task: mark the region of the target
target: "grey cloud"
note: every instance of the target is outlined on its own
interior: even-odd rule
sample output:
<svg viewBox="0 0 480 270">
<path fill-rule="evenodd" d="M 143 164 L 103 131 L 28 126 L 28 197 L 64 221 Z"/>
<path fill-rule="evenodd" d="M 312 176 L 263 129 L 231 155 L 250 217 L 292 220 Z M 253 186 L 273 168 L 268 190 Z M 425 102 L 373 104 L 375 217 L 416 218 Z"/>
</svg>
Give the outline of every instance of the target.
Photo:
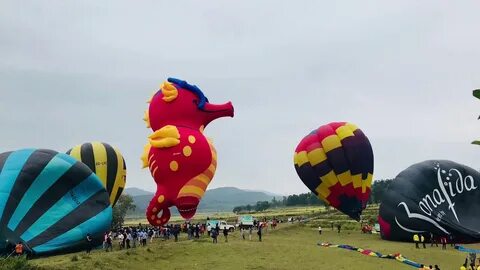
<svg viewBox="0 0 480 270">
<path fill-rule="evenodd" d="M 307 191 L 296 175 L 292 163 L 293 150 L 301 138 L 319 125 L 333 121 L 353 121 L 370 137 L 375 153 L 375 178 L 391 178 L 412 163 L 431 158 L 446 158 L 478 168 L 479 149 L 468 143 L 479 135 L 479 103 L 471 97 L 471 90 L 480 87 L 478 71 L 480 39 L 476 33 L 480 20 L 477 15 L 479 4 L 475 1 L 449 4 L 433 1 L 390 3 L 379 1 L 337 3 L 313 1 L 172 1 L 91 1 L 71 2 L 3 1 L 0 10 L 0 120 L 2 126 L 0 145 L 1 151 L 25 147 L 44 147 L 64 151 L 76 144 L 93 140 L 102 140 L 115 145 L 123 151 L 129 166 L 128 185 L 154 190 L 154 183 L 147 170 L 140 170 L 139 157 L 149 132 L 141 119 L 150 95 L 167 76 L 176 76 L 198 85 L 213 102 L 221 103 L 230 100 L 235 104 L 236 118 L 218 120 L 206 129 L 206 134 L 214 139 L 219 155 L 218 172 L 210 187 L 234 186 L 288 193 Z"/>
</svg>

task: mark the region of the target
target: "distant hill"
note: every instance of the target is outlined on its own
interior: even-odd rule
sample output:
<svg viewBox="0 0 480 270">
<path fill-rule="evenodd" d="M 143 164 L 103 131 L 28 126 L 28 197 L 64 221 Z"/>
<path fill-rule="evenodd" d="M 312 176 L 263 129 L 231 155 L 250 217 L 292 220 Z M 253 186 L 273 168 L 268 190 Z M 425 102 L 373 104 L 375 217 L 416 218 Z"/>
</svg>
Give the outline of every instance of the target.
<svg viewBox="0 0 480 270">
<path fill-rule="evenodd" d="M 254 204 L 258 201 L 271 201 L 275 197 L 280 197 L 280 195 L 276 196 L 273 196 L 260 191 L 250 191 L 232 187 L 222 187 L 220 188 L 207 190 L 198 207 L 198 212 L 219 212 L 232 211 L 235 206 L 251 204 Z M 136 213 L 144 213 L 148 205 L 154 194 L 154 193 L 136 188 L 127 188 L 124 192 L 132 196 L 136 206 Z M 179 214 L 173 209 L 171 209 L 173 214 Z"/>
</svg>

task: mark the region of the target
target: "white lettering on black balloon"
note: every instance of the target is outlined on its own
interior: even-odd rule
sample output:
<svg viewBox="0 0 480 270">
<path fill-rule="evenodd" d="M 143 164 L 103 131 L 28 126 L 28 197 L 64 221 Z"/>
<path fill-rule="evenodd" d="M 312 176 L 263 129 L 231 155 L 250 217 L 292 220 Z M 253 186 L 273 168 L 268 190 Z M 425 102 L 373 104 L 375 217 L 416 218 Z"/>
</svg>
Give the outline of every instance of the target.
<svg viewBox="0 0 480 270">
<path fill-rule="evenodd" d="M 479 187 L 475 184 L 475 180 L 470 174 L 464 177 L 459 170 L 452 168 L 447 171 L 442 169 L 438 163 L 435 166 L 438 184 L 438 188 L 433 189 L 432 194 L 426 194 L 418 203 L 418 207 L 425 215 L 418 213 L 411 213 L 406 203 L 401 201 L 397 206 L 403 206 L 407 214 L 408 218 L 415 218 L 423 220 L 432 224 L 444 232 L 448 234 L 448 232 L 436 222 L 428 217 L 433 217 L 436 221 L 440 221 L 442 217 L 447 214 L 442 210 L 436 211 L 437 208 L 446 202 L 448 205 L 448 209 L 454 216 L 456 220 L 460 223 L 455 207 L 455 202 L 451 200 L 456 196 L 469 191 L 475 190 Z M 400 228 L 410 232 L 421 232 L 419 231 L 410 229 L 401 225 L 395 216 L 395 221 Z"/>
</svg>

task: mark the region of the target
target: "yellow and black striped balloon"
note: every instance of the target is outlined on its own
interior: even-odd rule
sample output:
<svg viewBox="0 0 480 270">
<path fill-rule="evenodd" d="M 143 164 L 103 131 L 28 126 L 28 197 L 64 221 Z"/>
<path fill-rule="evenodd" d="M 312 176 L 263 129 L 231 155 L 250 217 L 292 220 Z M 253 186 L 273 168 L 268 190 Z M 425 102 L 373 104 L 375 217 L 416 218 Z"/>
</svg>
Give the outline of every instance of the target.
<svg viewBox="0 0 480 270">
<path fill-rule="evenodd" d="M 119 198 L 125 187 L 126 181 L 126 163 L 120 151 L 106 143 L 98 142 L 91 142 L 75 146 L 66 153 L 87 165 L 101 180 L 104 186 L 108 192 L 111 205 L 114 206 Z"/>
</svg>

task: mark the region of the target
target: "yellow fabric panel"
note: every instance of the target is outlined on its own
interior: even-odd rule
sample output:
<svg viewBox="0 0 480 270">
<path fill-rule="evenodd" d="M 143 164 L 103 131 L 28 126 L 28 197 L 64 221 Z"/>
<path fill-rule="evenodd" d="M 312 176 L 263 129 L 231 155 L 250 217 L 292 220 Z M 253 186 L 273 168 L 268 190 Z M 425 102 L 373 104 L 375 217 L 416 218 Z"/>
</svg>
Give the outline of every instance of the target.
<svg viewBox="0 0 480 270">
<path fill-rule="evenodd" d="M 357 126 L 351 123 L 347 123 L 346 122 L 345 127 L 347 127 L 353 132 L 357 130 L 358 128 Z"/>
<path fill-rule="evenodd" d="M 322 183 L 316 188 L 316 192 L 318 193 L 320 198 L 324 199 L 326 202 L 326 198 L 330 195 L 330 191 L 328 186 L 324 183 Z"/>
<path fill-rule="evenodd" d="M 347 171 L 345 172 L 338 175 L 337 174 L 337 178 L 342 186 L 344 186 L 352 182 L 352 177 L 350 171 Z"/>
<path fill-rule="evenodd" d="M 314 166 L 318 164 L 327 159 L 327 157 L 325 153 L 322 148 L 317 148 L 307 153 L 308 160 L 309 160 L 311 165 Z"/>
<path fill-rule="evenodd" d="M 160 148 L 166 148 L 175 146 L 179 144 L 180 143 L 179 139 L 171 138 L 162 138 L 160 139 L 149 139 L 150 144 L 155 147 Z"/>
<path fill-rule="evenodd" d="M 352 180 L 354 189 L 355 188 L 360 188 L 362 185 L 362 181 L 361 174 L 356 174 L 358 175 L 352 175 Z"/>
<path fill-rule="evenodd" d="M 208 169 L 212 174 L 215 174 L 216 169 L 216 165 L 215 167 L 213 164 L 211 164 Z"/>
<path fill-rule="evenodd" d="M 107 158 L 106 149 L 104 145 L 102 143 L 98 142 L 91 142 L 92 146 L 95 164 L 95 174 L 100 178 L 105 188 L 107 185 L 106 186 L 107 175 Z"/>
<path fill-rule="evenodd" d="M 322 181 L 322 185 L 326 185 L 329 188 L 334 185 L 337 184 L 338 180 L 336 175 L 335 174 L 333 170 L 331 171 L 325 175 L 320 177 L 320 178 Z"/>
<path fill-rule="evenodd" d="M 308 162 L 308 158 L 307 153 L 306 151 L 302 151 L 298 153 L 295 153 L 294 158 L 294 163 L 299 166 L 301 166 L 306 163 Z"/>
<path fill-rule="evenodd" d="M 142 168 L 145 168 L 149 166 L 149 161 L 148 157 L 150 150 L 151 146 L 150 144 L 146 144 L 144 147 L 143 152 L 141 157 L 142 163 Z"/>
<path fill-rule="evenodd" d="M 150 139 L 163 138 L 174 138 L 178 139 L 180 138 L 180 134 L 176 126 L 171 125 L 167 125 L 157 130 L 149 136 Z"/>
<path fill-rule="evenodd" d="M 205 191 L 202 189 L 198 187 L 189 185 L 184 187 L 180 190 L 179 195 L 178 197 L 182 197 L 182 194 L 189 193 L 196 194 L 200 197 L 202 197 Z"/>
<path fill-rule="evenodd" d="M 211 180 L 209 177 L 204 174 L 201 174 L 195 177 L 196 179 L 201 181 L 207 184 L 209 184 Z"/>
<path fill-rule="evenodd" d="M 331 135 L 323 139 L 321 143 L 323 147 L 325 152 L 327 153 L 330 151 L 339 147 L 341 147 L 341 142 L 338 136 L 336 135 Z"/>
<path fill-rule="evenodd" d="M 71 150 L 70 155 L 71 156 L 80 161 L 81 161 L 81 145 L 77 146 L 76 146 Z"/>
<path fill-rule="evenodd" d="M 119 151 L 115 147 L 115 151 L 117 158 L 118 163 L 116 177 L 113 188 L 111 192 L 110 199 L 112 205 L 120 188 L 124 189 L 126 182 L 126 171 L 122 168 L 124 168 L 124 165 L 123 158 Z"/>
<path fill-rule="evenodd" d="M 345 126 L 342 126 L 336 129 L 336 133 L 340 139 L 341 140 L 342 140 L 348 137 L 354 136 L 353 132 L 350 128 Z"/>
<path fill-rule="evenodd" d="M 362 180 L 362 193 L 365 193 L 367 188 L 367 187 L 371 188 L 371 184 L 373 176 L 374 175 L 368 174 L 366 180 Z"/>
</svg>

